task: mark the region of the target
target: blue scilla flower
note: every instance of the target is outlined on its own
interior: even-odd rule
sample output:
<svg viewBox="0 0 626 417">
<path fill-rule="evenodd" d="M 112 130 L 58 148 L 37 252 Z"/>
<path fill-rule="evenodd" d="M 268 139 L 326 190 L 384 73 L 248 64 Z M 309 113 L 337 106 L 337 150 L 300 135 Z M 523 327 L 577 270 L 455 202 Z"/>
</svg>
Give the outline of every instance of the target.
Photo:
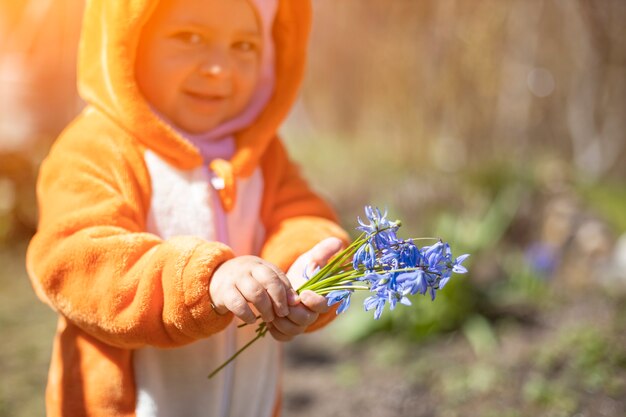
<svg viewBox="0 0 626 417">
<path fill-rule="evenodd" d="M 448 243 L 439 242 L 432 246 L 422 248 L 424 261 L 424 265 L 427 270 L 438 273 L 442 278 L 449 278 L 453 272 L 458 273 L 466 273 L 467 269 L 461 263 L 470 256 L 467 254 L 462 255 L 453 260 L 451 250 Z"/>
<path fill-rule="evenodd" d="M 471 255 L 467 254 L 463 254 L 456 258 L 453 264 L 452 271 L 459 274 L 464 274 L 468 272 L 467 268 L 462 265 L 462 263 Z"/>
<path fill-rule="evenodd" d="M 400 253 L 395 250 L 383 250 L 380 259 L 380 268 L 384 271 L 396 270 L 400 268 Z"/>
<path fill-rule="evenodd" d="M 382 250 L 382 255 L 380 260 L 382 264 L 390 269 L 409 268 L 413 268 L 419 266 L 422 259 L 421 253 L 412 240 L 398 241 L 397 243 Z"/>
<path fill-rule="evenodd" d="M 393 222 L 386 219 L 387 212 L 383 213 L 377 208 L 370 206 L 365 206 L 365 210 L 366 216 L 370 223 L 365 223 L 360 217 L 356 218 L 360 226 L 356 228 L 366 233 L 371 239 L 378 249 L 381 249 L 389 246 L 397 242 L 398 240 L 396 233 L 400 225 L 398 221 Z"/>
<path fill-rule="evenodd" d="M 377 254 L 375 248 L 371 242 L 366 242 L 357 250 L 353 258 L 353 268 L 357 271 L 362 264 L 366 271 L 371 271 L 375 269 L 377 259 L 376 258 Z"/>
<path fill-rule="evenodd" d="M 374 319 L 378 320 L 381 317 L 386 301 L 385 299 L 377 296 L 370 296 L 364 300 L 364 308 L 366 312 L 375 308 Z"/>
<path fill-rule="evenodd" d="M 450 279 L 452 273 L 463 274 L 467 273 L 468 271 L 466 267 L 461 264 L 471 255 L 465 254 L 458 257 L 453 261 L 451 261 L 439 280 L 438 279 L 437 289 L 443 289 L 447 283 Z"/>
<path fill-rule="evenodd" d="M 441 262 L 444 255 L 444 251 L 445 247 L 443 242 L 440 241 L 435 244 L 431 246 L 426 246 L 422 248 L 423 260 L 427 269 L 431 271 L 438 271 L 441 267 Z"/>
<path fill-rule="evenodd" d="M 395 288 L 396 283 L 396 279 L 397 273 L 391 272 L 393 273 L 374 273 L 367 276 L 370 286 L 370 291 L 377 292 L 384 291 L 389 288 Z"/>
<path fill-rule="evenodd" d="M 400 263 L 401 267 L 417 267 L 422 259 L 422 256 L 419 250 L 412 240 L 406 240 L 400 244 L 398 248 Z"/>
<path fill-rule="evenodd" d="M 391 279 L 381 279 L 376 287 L 371 290 L 375 293 L 364 301 L 364 307 L 366 311 L 373 309 L 375 309 L 374 319 L 378 320 L 381 316 L 385 305 L 388 301 L 390 310 L 394 310 L 397 304 L 400 303 L 408 306 L 412 305 L 407 296 L 410 292 L 410 288 L 405 288 L 397 285 L 397 280 Z"/>
<path fill-rule="evenodd" d="M 383 272 L 382 274 L 374 271 L 370 271 L 362 277 L 358 279 L 359 281 L 366 282 L 370 287 L 374 285 L 382 279 L 386 279 L 388 278 Z"/>
<path fill-rule="evenodd" d="M 467 269 L 461 264 L 470 256 L 467 254 L 462 255 L 453 260 L 451 250 L 448 243 L 439 242 L 432 246 L 422 248 L 423 252 L 424 268 L 426 271 L 424 275 L 432 299 L 434 300 L 436 296 L 436 290 L 442 289 L 449 281 L 453 272 L 461 274 L 466 273 Z"/>
<path fill-rule="evenodd" d="M 390 306 L 390 310 L 394 310 L 397 303 L 400 303 L 408 306 L 412 305 L 410 301 L 407 297 L 408 293 L 409 295 L 408 289 L 404 289 L 398 286 L 394 289 L 389 289 L 385 294 Z"/>
<path fill-rule="evenodd" d="M 337 290 L 333 291 L 326 295 L 327 301 L 327 305 L 331 306 L 338 303 L 341 303 L 337 310 L 337 314 L 343 313 L 350 305 L 350 298 L 352 294 L 352 290 Z"/>
<path fill-rule="evenodd" d="M 402 292 L 408 291 L 409 294 L 414 295 L 419 294 L 424 295 L 428 289 L 428 283 L 426 279 L 424 271 L 419 269 L 415 271 L 406 272 L 399 274 L 397 278 L 397 284 Z"/>
<path fill-rule="evenodd" d="M 397 291 L 397 273 L 393 272 L 390 273 L 384 272 L 379 273 L 373 272 L 363 277 L 363 281 L 366 282 L 370 292 L 374 294 L 370 298 L 370 308 L 366 308 L 367 311 L 372 308 L 372 297 L 382 299 L 385 301 L 391 301 L 393 297 L 390 296 L 390 294 Z M 381 312 L 376 316 L 380 317 Z M 384 307 L 384 302 L 382 304 Z"/>
<path fill-rule="evenodd" d="M 380 266 L 387 269 L 391 269 L 395 266 L 399 265 L 400 261 L 399 260 L 399 252 L 395 250 L 391 250 L 388 248 L 384 248 L 386 249 L 381 250 L 380 262 Z"/>
<path fill-rule="evenodd" d="M 391 310 L 393 310 L 398 302 L 405 305 L 412 305 L 407 296 L 410 295 L 413 288 L 413 279 L 412 274 L 403 273 L 399 273 L 395 271 L 380 274 L 374 273 L 367 275 L 367 279 L 370 284 L 370 291 L 374 294 L 364 301 L 364 306 L 366 311 L 376 308 L 375 319 L 380 318 L 385 305 L 388 301 Z"/>
</svg>

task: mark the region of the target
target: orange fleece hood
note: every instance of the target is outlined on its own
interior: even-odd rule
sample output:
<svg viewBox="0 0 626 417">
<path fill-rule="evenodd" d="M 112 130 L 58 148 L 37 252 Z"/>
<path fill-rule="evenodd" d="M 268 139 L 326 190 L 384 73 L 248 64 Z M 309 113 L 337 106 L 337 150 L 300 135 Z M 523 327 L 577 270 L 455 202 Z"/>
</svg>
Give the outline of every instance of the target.
<svg viewBox="0 0 626 417">
<path fill-rule="evenodd" d="M 149 104 L 140 92 L 135 79 L 135 58 L 140 35 L 143 26 L 160 0 L 87 0 L 79 48 L 78 87 L 81 97 L 88 103 L 111 117 L 145 146 L 161 155 L 165 159 L 180 169 L 192 169 L 201 165 L 204 161 L 198 150 L 189 142 L 152 112 Z M 253 173 L 266 149 L 293 105 L 303 76 L 311 17 L 311 5 L 309 0 L 280 0 L 272 29 L 275 52 L 275 85 L 270 100 L 255 121 L 245 128 L 235 133 L 236 152 L 230 161 L 216 160 L 211 164 L 212 169 L 224 180 L 225 188 L 219 192 L 224 206 L 228 211 L 234 204 L 236 177 L 247 177 Z"/>
</svg>

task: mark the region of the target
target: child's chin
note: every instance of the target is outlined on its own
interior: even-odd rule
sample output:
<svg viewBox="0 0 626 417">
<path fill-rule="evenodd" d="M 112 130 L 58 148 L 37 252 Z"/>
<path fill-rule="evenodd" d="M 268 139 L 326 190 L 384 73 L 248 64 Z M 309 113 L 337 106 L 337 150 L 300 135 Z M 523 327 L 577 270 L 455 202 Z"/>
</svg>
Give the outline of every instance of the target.
<svg viewBox="0 0 626 417">
<path fill-rule="evenodd" d="M 207 133 L 211 131 L 217 127 L 221 123 L 221 119 L 217 119 L 213 117 L 204 115 L 206 116 L 198 116 L 198 120 L 189 120 L 179 121 L 176 125 L 179 129 L 187 133 L 194 135 L 198 135 Z"/>
</svg>

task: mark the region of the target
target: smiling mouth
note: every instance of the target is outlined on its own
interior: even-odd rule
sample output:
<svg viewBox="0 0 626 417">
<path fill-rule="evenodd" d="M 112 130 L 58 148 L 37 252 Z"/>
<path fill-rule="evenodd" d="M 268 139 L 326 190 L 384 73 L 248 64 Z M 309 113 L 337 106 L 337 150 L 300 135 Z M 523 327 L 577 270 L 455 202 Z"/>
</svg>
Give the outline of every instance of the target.
<svg viewBox="0 0 626 417">
<path fill-rule="evenodd" d="M 194 99 L 203 101 L 208 102 L 218 102 L 223 100 L 227 97 L 223 95 L 209 94 L 205 94 L 188 91 L 185 94 Z"/>
</svg>

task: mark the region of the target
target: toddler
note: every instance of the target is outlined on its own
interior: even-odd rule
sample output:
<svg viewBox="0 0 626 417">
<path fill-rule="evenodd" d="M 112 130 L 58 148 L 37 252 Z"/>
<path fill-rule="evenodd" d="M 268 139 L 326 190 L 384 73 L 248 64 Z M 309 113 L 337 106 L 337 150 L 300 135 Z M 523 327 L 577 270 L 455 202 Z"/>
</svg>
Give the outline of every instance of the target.
<svg viewBox="0 0 626 417">
<path fill-rule="evenodd" d="M 306 0 L 87 0 L 79 53 L 79 91 L 88 106 L 58 138 L 41 168 L 38 184 L 39 228 L 28 249 L 27 268 L 37 295 L 59 313 L 46 395 L 47 416 L 277 416 L 280 411 L 280 342 L 323 326 L 332 319 L 325 298 L 307 290 L 298 296 L 296 292 L 306 272 L 325 263 L 345 243 L 346 235 L 336 224 L 333 212 L 303 181 L 275 133 L 294 101 L 303 72 L 311 6 Z M 255 320 L 267 321 L 272 336 L 260 340 L 211 380 L 208 374 L 255 336 Z"/>
</svg>

